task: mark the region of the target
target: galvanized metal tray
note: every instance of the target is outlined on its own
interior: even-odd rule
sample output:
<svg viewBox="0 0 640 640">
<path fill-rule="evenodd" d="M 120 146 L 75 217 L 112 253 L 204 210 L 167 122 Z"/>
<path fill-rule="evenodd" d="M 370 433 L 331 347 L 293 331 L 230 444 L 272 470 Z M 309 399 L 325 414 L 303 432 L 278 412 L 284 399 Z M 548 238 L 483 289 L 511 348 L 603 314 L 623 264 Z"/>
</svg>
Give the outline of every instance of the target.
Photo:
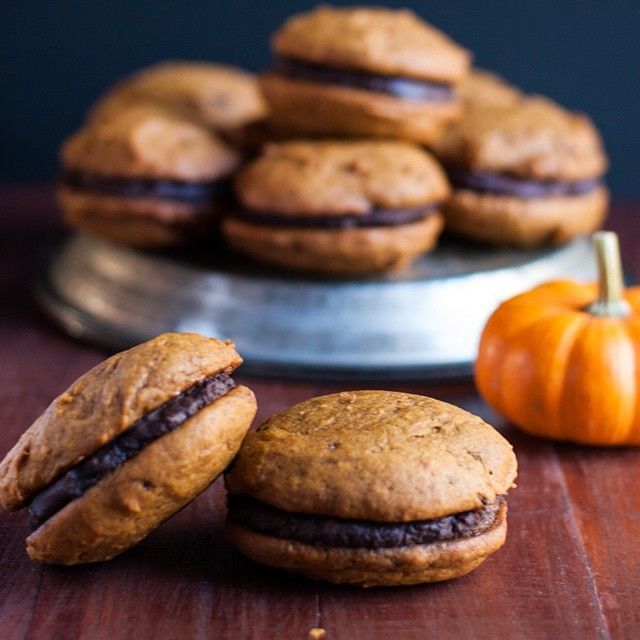
<svg viewBox="0 0 640 640">
<path fill-rule="evenodd" d="M 84 235 L 74 235 L 53 251 L 36 288 L 41 305 L 70 335 L 115 349 L 122 349 L 166 331 L 193 331 L 211 336 L 233 339 L 245 359 L 244 371 L 265 374 L 327 378 L 439 378 L 469 375 L 484 321 L 502 300 L 550 278 L 594 279 L 595 270 L 590 241 L 581 237 L 561 248 L 531 251 L 507 250 L 476 246 L 445 238 L 436 251 L 420 259 L 408 270 L 381 278 L 362 280 L 326 280 L 300 277 L 260 266 L 228 253 L 219 245 L 178 252 L 149 252 L 130 249 Z"/>
</svg>

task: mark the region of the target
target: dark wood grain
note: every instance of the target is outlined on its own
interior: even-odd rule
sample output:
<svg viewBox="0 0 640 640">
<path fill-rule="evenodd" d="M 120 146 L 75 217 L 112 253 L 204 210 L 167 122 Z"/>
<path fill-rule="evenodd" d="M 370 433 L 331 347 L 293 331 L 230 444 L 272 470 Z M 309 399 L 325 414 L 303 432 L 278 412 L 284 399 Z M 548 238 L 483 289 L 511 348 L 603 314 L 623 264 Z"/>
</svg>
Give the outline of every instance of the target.
<svg viewBox="0 0 640 640">
<path fill-rule="evenodd" d="M 514 443 L 520 464 L 518 486 L 509 499 L 509 534 L 505 547 L 469 576 L 447 583 L 406 588 L 365 590 L 320 584 L 256 565 L 237 554 L 223 539 L 224 492 L 220 481 L 139 545 L 110 563 L 72 568 L 43 567 L 28 560 L 23 547 L 28 528 L 24 514 L 0 514 L 0 639 L 83 638 L 113 640 L 128 638 L 307 638 L 311 627 L 324 627 L 328 638 L 472 638 L 575 639 L 640 637 L 640 453 L 633 450 L 606 451 L 552 444 L 523 435 L 494 415 L 478 398 L 470 381 L 442 384 L 381 385 L 431 395 L 465 407 L 495 424 Z M 38 253 L 60 231 L 48 188 L 0 188 L 2 230 L 0 241 L 0 456 L 4 454 L 57 393 L 105 356 L 104 352 L 76 343 L 53 328 L 32 304 L 29 285 Z M 260 406 L 258 421 L 312 395 L 368 385 L 303 383 L 243 377 L 256 392 Z M 640 275 L 640 205 L 616 206 L 608 226 L 620 232 L 626 262 Z"/>
</svg>

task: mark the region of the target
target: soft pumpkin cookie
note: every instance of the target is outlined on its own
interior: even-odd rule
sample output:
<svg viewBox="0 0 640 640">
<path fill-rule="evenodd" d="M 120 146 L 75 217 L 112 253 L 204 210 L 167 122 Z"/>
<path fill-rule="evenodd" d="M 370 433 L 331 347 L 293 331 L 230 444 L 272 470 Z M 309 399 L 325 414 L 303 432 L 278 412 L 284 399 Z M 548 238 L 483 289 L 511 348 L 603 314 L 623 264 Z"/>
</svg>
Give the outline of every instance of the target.
<svg viewBox="0 0 640 640">
<path fill-rule="evenodd" d="M 598 132 L 587 116 L 570 112 L 542 97 L 518 96 L 507 87 L 485 77 L 470 83 L 465 94 L 465 117 L 450 127 L 435 147 L 435 152 L 445 165 L 453 187 L 453 193 L 443 208 L 447 229 L 473 239 L 494 244 L 529 247 L 546 244 L 561 244 L 580 234 L 590 233 L 600 226 L 606 214 L 608 193 L 601 180 L 607 163 Z"/>
<path fill-rule="evenodd" d="M 58 189 L 58 198 L 65 221 L 74 228 L 103 236 L 114 241 L 141 247 L 156 247 L 182 244 L 209 231 L 217 218 L 229 192 L 229 178 L 240 162 L 240 155 L 204 125 L 188 120 L 169 109 L 153 104 L 132 104 L 98 120 L 87 124 L 64 143 L 61 152 L 62 173 Z"/>
<path fill-rule="evenodd" d="M 448 184 L 443 172 L 431 155 L 410 143 L 376 141 L 346 142 L 335 141 L 315 142 L 304 141 L 270 145 L 261 156 L 239 173 L 235 183 L 239 206 L 232 210 L 223 223 L 223 234 L 233 248 L 257 259 L 287 268 L 331 274 L 372 274 L 403 267 L 416 257 L 434 246 L 443 223 L 436 206 L 449 194 Z"/>
<path fill-rule="evenodd" d="M 92 109 L 91 118 L 95 120 L 106 118 L 110 119 L 113 113 L 134 103 L 149 103 L 170 108 L 188 119 L 201 122 L 219 132 L 233 132 L 264 119 L 266 115 L 266 105 L 254 75 L 237 67 L 212 63 L 189 61 L 168 61 L 141 70 L 124 79 L 102 97 Z"/>
<path fill-rule="evenodd" d="M 227 536 L 244 554 L 257 561 L 324 580 L 369 586 L 410 584 L 444 580 L 467 574 L 502 545 L 506 534 L 506 495 L 516 477 L 516 460 L 509 442 L 481 419 L 454 406 L 422 396 L 390 391 L 355 391 L 312 398 L 270 418 L 246 439 L 225 479 L 228 492 Z"/>
<path fill-rule="evenodd" d="M 270 107 L 272 122 L 279 128 L 296 134 L 373 136 L 392 137 L 428 143 L 438 138 L 444 125 L 460 116 L 460 105 L 455 86 L 468 74 L 469 54 L 442 33 L 408 10 L 394 10 L 377 7 L 353 7 L 343 8 L 320 6 L 310 12 L 292 16 L 274 35 L 272 41 L 275 58 L 272 68 L 262 76 L 261 84 Z"/>
<path fill-rule="evenodd" d="M 109 358 L 78 379 L 70 388 L 59 396 L 22 436 L 0 464 L 0 504 L 11 511 L 28 506 L 35 530 L 27 539 L 27 552 L 33 560 L 67 565 L 106 560 L 133 546 L 207 487 L 232 460 L 256 412 L 256 402 L 251 390 L 234 382 L 231 373 L 242 361 L 232 344 L 194 334 L 166 334 Z"/>
<path fill-rule="evenodd" d="M 524 96 L 521 92 L 507 81 L 498 75 L 486 70 L 474 67 L 459 87 L 459 93 L 464 109 L 473 109 L 485 105 L 497 105 L 508 106 L 517 104 Z"/>
</svg>

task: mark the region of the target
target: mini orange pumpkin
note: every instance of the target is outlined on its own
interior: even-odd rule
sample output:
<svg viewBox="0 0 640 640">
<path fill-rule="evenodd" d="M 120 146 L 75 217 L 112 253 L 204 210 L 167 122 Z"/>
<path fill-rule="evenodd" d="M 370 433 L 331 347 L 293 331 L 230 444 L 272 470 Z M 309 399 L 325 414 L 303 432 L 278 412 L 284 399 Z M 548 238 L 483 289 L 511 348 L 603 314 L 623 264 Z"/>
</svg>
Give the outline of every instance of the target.
<svg viewBox="0 0 640 640">
<path fill-rule="evenodd" d="M 593 235 L 600 275 L 600 284 L 584 284 L 571 281 L 552 281 L 506 301 L 493 313 L 484 329 L 475 366 L 475 377 L 478 390 L 488 404 L 516 425 L 528 432 L 550 438 L 597 445 L 640 445 L 640 286 L 624 290 L 617 237 L 613 232 L 599 232 Z"/>
</svg>

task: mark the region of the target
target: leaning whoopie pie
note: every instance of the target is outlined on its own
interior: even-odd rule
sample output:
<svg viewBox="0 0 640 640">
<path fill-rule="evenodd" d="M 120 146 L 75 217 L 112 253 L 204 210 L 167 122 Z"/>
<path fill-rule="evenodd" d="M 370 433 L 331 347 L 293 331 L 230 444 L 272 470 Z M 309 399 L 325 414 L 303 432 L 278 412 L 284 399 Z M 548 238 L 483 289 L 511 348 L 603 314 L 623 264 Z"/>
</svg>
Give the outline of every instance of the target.
<svg viewBox="0 0 640 640">
<path fill-rule="evenodd" d="M 271 69 L 261 77 L 261 84 L 270 107 L 271 119 L 278 128 L 298 134 L 373 136 L 391 137 L 429 143 L 438 138 L 444 125 L 460 117 L 460 104 L 455 87 L 468 73 L 469 53 L 410 11 L 371 7 L 341 7 L 319 6 L 310 12 L 293 16 L 275 33 L 272 42 L 275 58 Z"/>
<path fill-rule="evenodd" d="M 91 110 L 90 119 L 97 120 L 112 117 L 113 113 L 132 104 L 149 103 L 167 107 L 181 114 L 189 120 L 203 123 L 224 136 L 228 135 L 236 138 L 244 129 L 262 121 L 266 115 L 266 105 L 254 75 L 234 66 L 192 61 L 168 61 L 141 70 L 124 79 L 100 98 Z"/>
<path fill-rule="evenodd" d="M 58 191 L 58 198 L 65 221 L 74 228 L 103 236 L 113 241 L 141 247 L 156 247 L 182 244 L 209 232 L 214 225 L 228 196 L 230 176 L 240 162 L 240 155 L 223 141 L 209 128 L 188 119 L 167 108 L 151 104 L 133 104 L 87 124 L 64 143 L 61 152 L 62 169 Z"/>
<path fill-rule="evenodd" d="M 367 586 L 411 584 L 444 580 L 467 574 L 504 543 L 506 534 L 506 495 L 516 477 L 516 459 L 509 443 L 482 419 L 447 403 L 418 395 L 386 391 L 355 391 L 312 398 L 272 417 L 247 437 L 225 478 L 228 494 L 227 536 L 243 554 L 261 563 L 301 573 L 316 579 Z"/>
<path fill-rule="evenodd" d="M 434 149 L 446 167 L 454 191 L 443 207 L 447 229 L 475 240 L 492 244 L 530 247 L 547 244 L 561 244 L 580 234 L 590 233 L 600 226 L 606 214 L 608 193 L 601 180 L 607 164 L 600 138 L 591 121 L 584 115 L 570 112 L 542 97 L 510 97 L 508 87 L 497 94 L 495 82 L 489 98 L 482 98 L 477 85 L 464 93 L 466 110 L 463 119 L 452 125 Z"/>
<path fill-rule="evenodd" d="M 442 219 L 436 207 L 449 193 L 448 183 L 442 170 L 429 153 L 410 143 L 377 141 L 303 141 L 269 145 L 262 156 L 252 162 L 239 173 L 235 183 L 238 205 L 230 211 L 223 223 L 223 235 L 233 248 L 256 259 L 286 268 L 332 274 L 372 274 L 403 267 L 417 256 L 433 247 L 442 228 Z"/>
<path fill-rule="evenodd" d="M 220 474 L 234 456 L 256 412 L 256 401 L 250 389 L 235 383 L 230 374 L 242 361 L 232 344 L 194 334 L 169 333 L 111 357 L 78 379 L 68 390 L 58 397 L 24 434 L 0 464 L 0 504 L 11 511 L 28 506 L 35 530 L 27 539 L 27 552 L 33 560 L 68 565 L 107 560 L 132 546 L 198 495 Z"/>
</svg>

